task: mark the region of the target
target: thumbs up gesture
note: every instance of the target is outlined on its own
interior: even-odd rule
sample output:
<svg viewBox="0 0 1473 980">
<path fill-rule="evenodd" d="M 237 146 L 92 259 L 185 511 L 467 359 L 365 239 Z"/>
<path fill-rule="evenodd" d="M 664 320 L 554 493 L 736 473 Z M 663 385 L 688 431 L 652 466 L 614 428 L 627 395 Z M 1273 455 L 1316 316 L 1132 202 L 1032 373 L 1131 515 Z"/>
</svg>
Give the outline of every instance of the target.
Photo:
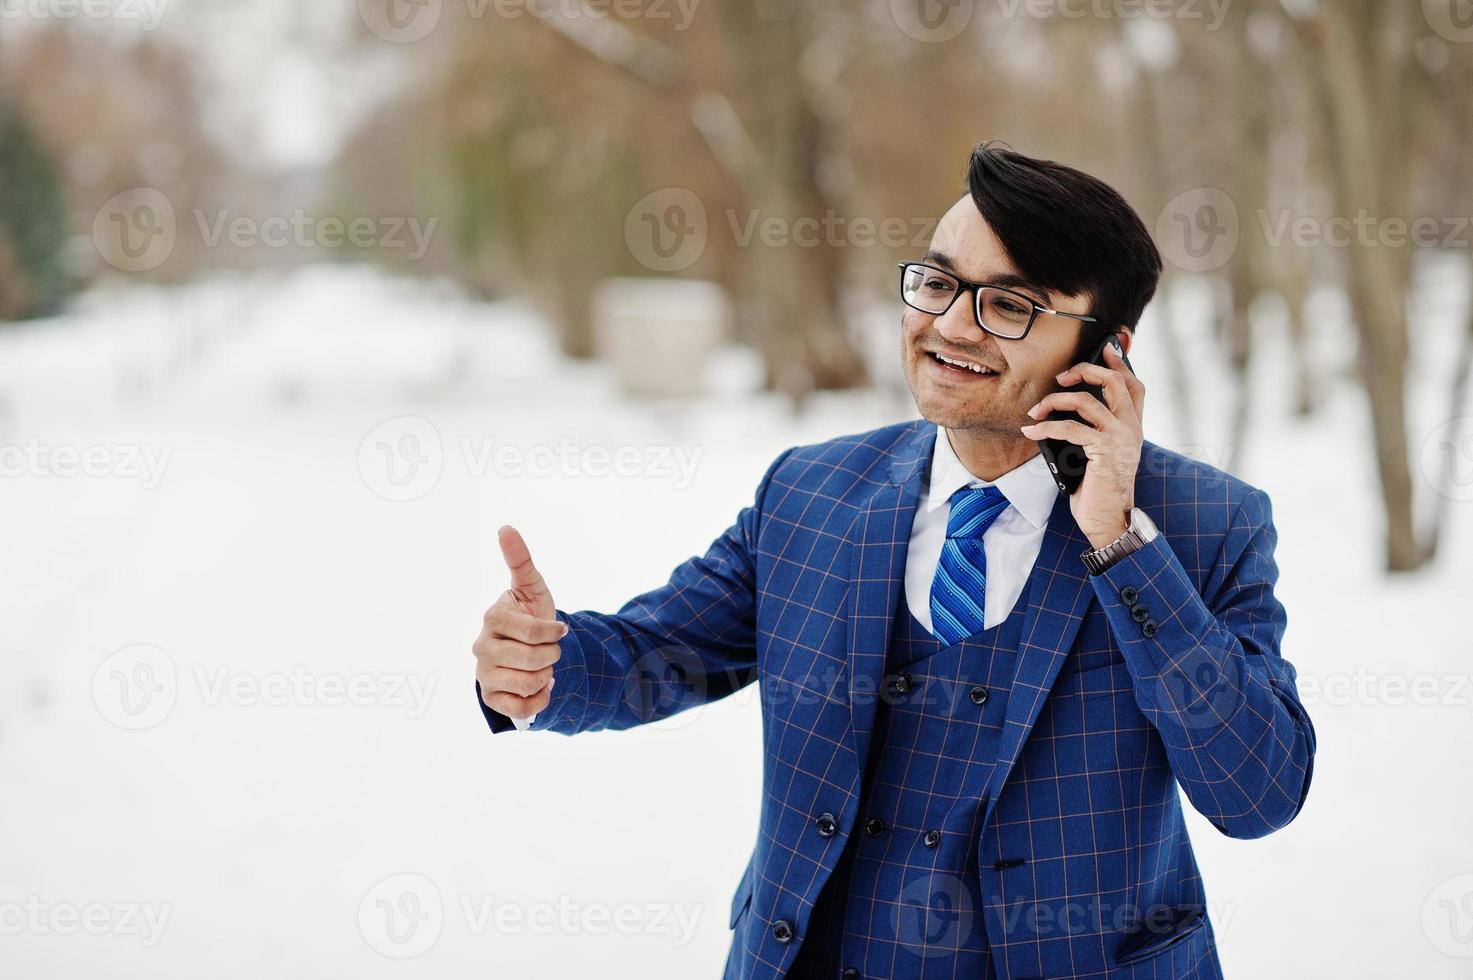
<svg viewBox="0 0 1473 980">
<path fill-rule="evenodd" d="M 524 540 L 517 530 L 507 525 L 501 528 L 497 537 L 511 577 L 510 586 L 485 613 L 481 631 L 471 650 L 476 658 L 476 676 L 483 700 L 489 708 L 515 720 L 529 717 L 549 706 L 553 666 L 560 658 L 559 640 L 568 632 L 565 624 L 555 619 L 556 608 L 543 577 L 534 564 Z"/>
</svg>

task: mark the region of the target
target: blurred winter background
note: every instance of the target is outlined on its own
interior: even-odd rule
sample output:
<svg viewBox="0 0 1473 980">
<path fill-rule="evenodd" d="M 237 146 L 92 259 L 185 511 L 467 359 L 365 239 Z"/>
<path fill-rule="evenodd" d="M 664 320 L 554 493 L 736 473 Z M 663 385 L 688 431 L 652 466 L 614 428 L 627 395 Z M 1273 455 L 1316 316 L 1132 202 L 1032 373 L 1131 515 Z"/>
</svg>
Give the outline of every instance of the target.
<svg viewBox="0 0 1473 980">
<path fill-rule="evenodd" d="M 895 260 L 922 252 L 935 218 L 960 194 L 967 149 L 982 137 L 1084 167 L 1117 185 L 1153 225 L 1169 267 L 1132 357 L 1151 391 L 1146 437 L 1239 474 L 1273 496 L 1291 658 L 1320 735 L 1314 787 L 1301 818 L 1270 839 L 1231 842 L 1191 815 L 1227 974 L 1236 977 L 1473 977 L 1473 647 L 1466 619 L 1473 566 L 1473 288 L 1473 6 L 1462 0 L 419 0 L 0 0 L 0 948 L 0 976 L 33 978 L 717 976 L 727 950 L 727 904 L 757 833 L 760 708 L 752 691 L 644 731 L 580 737 L 488 735 L 474 701 L 469 645 L 505 578 L 493 535 L 502 522 L 521 526 L 562 608 L 611 608 L 650 585 L 724 529 L 782 448 L 912 417 L 896 358 Z"/>
</svg>

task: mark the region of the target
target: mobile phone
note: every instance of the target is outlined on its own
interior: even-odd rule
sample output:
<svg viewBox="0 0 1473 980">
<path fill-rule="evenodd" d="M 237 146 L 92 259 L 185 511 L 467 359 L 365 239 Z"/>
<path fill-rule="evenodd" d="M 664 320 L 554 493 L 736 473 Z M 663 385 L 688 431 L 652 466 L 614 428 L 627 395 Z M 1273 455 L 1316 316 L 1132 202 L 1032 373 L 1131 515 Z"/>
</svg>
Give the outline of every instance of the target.
<svg viewBox="0 0 1473 980">
<path fill-rule="evenodd" d="M 1041 452 L 1059 489 L 1067 495 L 1074 495 L 1082 482 L 1088 460 L 1083 447 L 1061 439 L 1047 438 L 1040 441 Z M 1090 359 L 1091 363 L 1108 366 L 1103 358 L 1106 347 L 1114 344 L 1121 355 L 1127 368 L 1134 374 L 1134 370 L 1118 344 L 1114 333 L 1103 340 Z M 1082 381 L 1059 389 L 1066 392 L 1087 391 L 1103 404 L 1106 400 L 1101 388 Z M 1048 420 L 1068 420 L 1087 423 L 1078 413 L 1071 411 L 1054 411 L 1048 416 Z"/>
</svg>

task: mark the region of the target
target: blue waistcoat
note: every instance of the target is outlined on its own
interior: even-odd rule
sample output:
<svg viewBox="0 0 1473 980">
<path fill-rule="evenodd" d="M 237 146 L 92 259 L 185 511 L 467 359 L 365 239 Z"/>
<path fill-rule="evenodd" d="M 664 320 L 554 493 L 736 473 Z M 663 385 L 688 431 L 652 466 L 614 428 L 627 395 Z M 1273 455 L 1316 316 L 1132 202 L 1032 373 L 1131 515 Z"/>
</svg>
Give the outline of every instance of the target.
<svg viewBox="0 0 1473 980">
<path fill-rule="evenodd" d="M 1027 588 L 1004 622 L 947 647 L 915 620 L 902 597 L 895 614 L 883 693 L 878 707 L 859 820 L 831 880 L 822 892 L 792 977 L 879 978 L 987 978 L 993 976 L 980 905 L 979 840 L 1028 603 Z"/>
</svg>

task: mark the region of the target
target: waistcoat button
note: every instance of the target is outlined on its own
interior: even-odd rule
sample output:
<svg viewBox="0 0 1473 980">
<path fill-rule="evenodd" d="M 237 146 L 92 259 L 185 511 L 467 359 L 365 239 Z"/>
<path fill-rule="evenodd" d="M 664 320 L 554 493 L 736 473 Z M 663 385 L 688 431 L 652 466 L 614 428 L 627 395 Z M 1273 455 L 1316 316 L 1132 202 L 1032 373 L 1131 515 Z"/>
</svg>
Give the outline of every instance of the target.
<svg viewBox="0 0 1473 980">
<path fill-rule="evenodd" d="M 970 692 L 970 698 L 973 703 L 980 706 L 985 704 L 988 699 L 989 693 L 985 687 L 981 686 L 974 686 Z"/>
<path fill-rule="evenodd" d="M 941 838 L 941 833 L 937 830 L 933 829 L 926 832 L 924 839 L 925 846 L 929 848 L 934 848 L 938 845 Z"/>
<path fill-rule="evenodd" d="M 914 686 L 914 681 L 912 676 L 908 673 L 903 672 L 893 676 L 889 680 L 889 691 L 892 697 L 900 697 L 910 692 Z"/>
<path fill-rule="evenodd" d="M 880 818 L 872 817 L 866 822 L 865 827 L 866 833 L 872 837 L 878 837 L 884 832 L 885 826 L 884 822 Z"/>
</svg>

